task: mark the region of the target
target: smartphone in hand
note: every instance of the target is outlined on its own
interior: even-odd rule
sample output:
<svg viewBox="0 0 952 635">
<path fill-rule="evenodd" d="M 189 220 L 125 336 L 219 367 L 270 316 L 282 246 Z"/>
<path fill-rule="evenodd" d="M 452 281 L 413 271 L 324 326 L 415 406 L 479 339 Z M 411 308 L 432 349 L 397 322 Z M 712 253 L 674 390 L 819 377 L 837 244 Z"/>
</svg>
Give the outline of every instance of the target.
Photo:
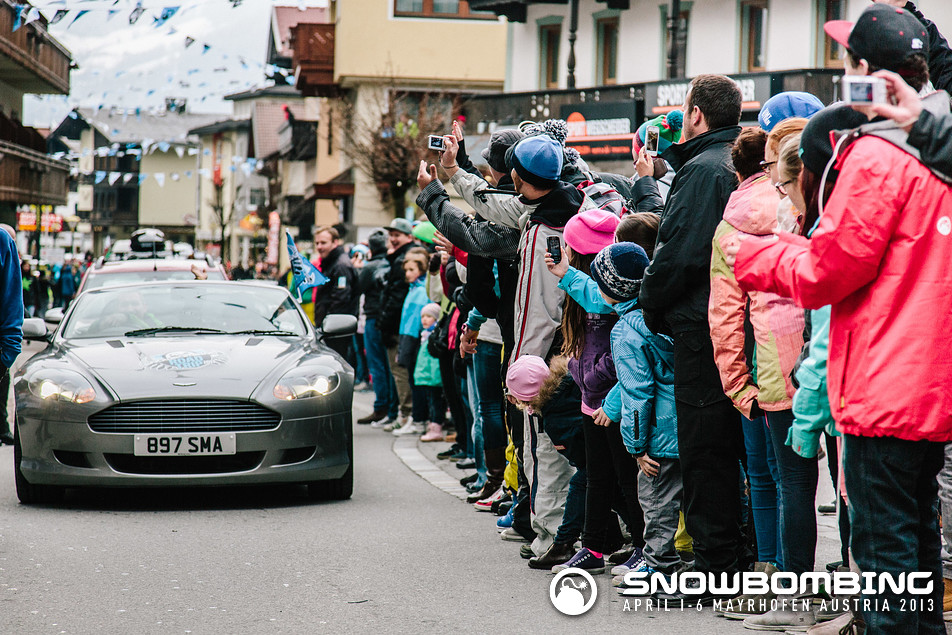
<svg viewBox="0 0 952 635">
<path fill-rule="evenodd" d="M 555 264 L 560 263 L 562 258 L 561 239 L 557 236 L 551 236 L 547 238 L 547 251 L 551 256 Z"/>
<path fill-rule="evenodd" d="M 648 126 L 646 129 L 646 137 L 645 144 L 646 154 L 652 157 L 656 157 L 658 153 L 660 130 L 659 126 Z"/>
</svg>

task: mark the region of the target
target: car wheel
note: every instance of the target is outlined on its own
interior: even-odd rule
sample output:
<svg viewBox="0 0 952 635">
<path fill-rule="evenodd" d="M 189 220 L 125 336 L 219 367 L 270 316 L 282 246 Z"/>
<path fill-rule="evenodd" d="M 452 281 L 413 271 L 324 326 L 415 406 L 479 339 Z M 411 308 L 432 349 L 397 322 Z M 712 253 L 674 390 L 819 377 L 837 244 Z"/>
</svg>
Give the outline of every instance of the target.
<svg viewBox="0 0 952 635">
<path fill-rule="evenodd" d="M 346 471 L 343 476 L 337 479 L 318 481 L 308 483 L 308 497 L 313 500 L 346 500 L 351 498 L 353 491 L 354 472 L 353 467 L 353 434 L 351 430 L 348 436 L 348 455 L 350 462 Z M 348 416 L 346 420 L 351 422 L 351 417 Z"/>
<path fill-rule="evenodd" d="M 58 502 L 63 499 L 64 488 L 55 486 L 30 484 L 27 480 L 20 469 L 22 454 L 19 433 L 19 426 L 15 420 L 14 431 L 15 486 L 18 498 L 22 504 L 37 504 Z"/>
</svg>

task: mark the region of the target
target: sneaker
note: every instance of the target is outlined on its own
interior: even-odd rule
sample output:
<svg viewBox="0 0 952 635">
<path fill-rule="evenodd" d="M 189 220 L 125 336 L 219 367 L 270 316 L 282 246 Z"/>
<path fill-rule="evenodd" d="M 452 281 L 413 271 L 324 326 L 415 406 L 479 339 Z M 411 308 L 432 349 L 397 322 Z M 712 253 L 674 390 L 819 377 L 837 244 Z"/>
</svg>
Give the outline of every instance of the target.
<svg viewBox="0 0 952 635">
<path fill-rule="evenodd" d="M 604 557 L 597 557 L 587 548 L 583 547 L 569 560 L 561 564 L 552 567 L 551 572 L 554 574 L 569 568 L 577 568 L 585 570 L 592 574 L 599 574 L 604 573 L 605 569 Z"/>
<path fill-rule="evenodd" d="M 456 464 L 457 469 L 475 469 L 476 465 L 475 459 L 463 456 Z"/>
<path fill-rule="evenodd" d="M 473 503 L 473 507 L 478 511 L 491 512 L 493 502 L 501 500 L 510 496 L 504 487 L 500 487 L 496 492 L 487 498 L 478 501 Z"/>
<path fill-rule="evenodd" d="M 357 419 L 356 423 L 361 424 L 370 424 L 387 419 L 387 413 L 384 411 L 374 411 L 364 417 Z"/>
<path fill-rule="evenodd" d="M 435 442 L 437 441 L 442 442 L 444 436 L 443 431 L 443 427 L 441 424 L 430 422 L 427 426 L 427 432 L 420 438 L 421 442 Z"/>
<path fill-rule="evenodd" d="M 743 623 L 744 627 L 751 630 L 788 632 L 786 631 L 805 632 L 816 623 L 814 610 L 793 610 L 789 608 L 778 608 L 760 615 L 752 616 L 745 619 Z"/>
<path fill-rule="evenodd" d="M 425 431 L 422 425 L 415 422 L 411 419 L 408 423 L 395 430 L 392 432 L 394 436 L 403 436 L 407 435 L 420 434 Z"/>
<path fill-rule="evenodd" d="M 615 576 L 619 575 L 623 576 L 633 569 L 636 569 L 639 564 L 644 562 L 643 553 L 643 549 L 639 547 L 634 549 L 628 559 L 624 563 L 614 566 L 611 570 L 611 574 Z"/>
<path fill-rule="evenodd" d="M 866 624 L 861 618 L 854 616 L 850 611 L 832 620 L 822 624 L 818 624 L 810 627 L 805 631 L 809 635 L 863 635 L 866 631 Z"/>
<path fill-rule="evenodd" d="M 536 556 L 535 555 L 532 549 L 531 544 L 523 544 L 520 548 L 519 554 L 521 558 L 526 559 L 530 559 Z M 505 530 L 504 533 L 509 530 Z"/>
<path fill-rule="evenodd" d="M 456 432 L 447 432 L 444 438 L 444 441 L 448 443 L 455 443 L 457 437 Z"/>
<path fill-rule="evenodd" d="M 509 512 L 504 516 L 496 520 L 497 531 L 501 532 L 507 529 L 511 528 L 514 518 L 514 509 L 510 508 Z"/>
<path fill-rule="evenodd" d="M 354 387 L 354 392 L 367 392 L 373 389 L 368 382 L 364 382 L 357 383 Z"/>
<path fill-rule="evenodd" d="M 503 530 L 500 534 L 500 538 L 505 541 L 528 543 L 530 542 L 515 530 L 510 527 Z"/>
<path fill-rule="evenodd" d="M 766 613 L 771 609 L 771 602 L 777 597 L 775 593 L 769 591 L 765 593 L 741 595 L 721 604 L 722 611 L 716 612 L 727 619 L 736 620 L 744 620 L 749 617 Z M 765 574 L 770 577 L 779 570 L 770 562 L 755 562 L 752 572 Z"/>
<path fill-rule="evenodd" d="M 608 562 L 613 565 L 623 564 L 629 560 L 633 554 L 635 549 L 632 545 L 628 545 L 611 554 L 608 558 Z"/>
<path fill-rule="evenodd" d="M 479 473 L 474 473 L 470 475 L 465 477 L 459 480 L 461 486 L 466 486 L 476 482 L 479 477 Z"/>
<path fill-rule="evenodd" d="M 823 515 L 832 515 L 836 513 L 836 500 L 828 504 L 822 504 L 817 507 L 818 512 Z"/>
<path fill-rule="evenodd" d="M 404 426 L 408 424 L 411 420 L 408 416 L 400 414 L 399 413 L 396 419 L 391 419 L 390 423 L 384 426 L 384 430 L 390 432 L 399 429 Z"/>
<path fill-rule="evenodd" d="M 393 430 L 393 420 L 388 417 L 384 417 L 386 418 L 371 423 L 370 427 L 374 429 L 382 429 L 388 431 Z"/>
</svg>

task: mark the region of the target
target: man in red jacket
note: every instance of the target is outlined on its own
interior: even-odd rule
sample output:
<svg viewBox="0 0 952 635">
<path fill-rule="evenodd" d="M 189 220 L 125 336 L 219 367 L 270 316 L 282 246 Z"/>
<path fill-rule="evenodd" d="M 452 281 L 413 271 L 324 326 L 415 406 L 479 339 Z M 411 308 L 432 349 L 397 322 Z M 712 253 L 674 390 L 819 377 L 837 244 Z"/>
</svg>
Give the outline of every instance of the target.
<svg viewBox="0 0 952 635">
<path fill-rule="evenodd" d="M 863 572 L 899 574 L 913 570 L 931 573 L 933 590 L 927 595 L 886 592 L 864 596 L 871 603 L 859 606 L 872 633 L 942 633 L 942 582 L 937 515 L 937 474 L 943 463 L 944 444 L 952 439 L 952 360 L 949 355 L 952 337 L 952 190 L 907 150 L 875 136 L 862 136 L 833 158 L 841 172 L 811 240 L 784 233 L 779 241 L 751 239 L 742 243 L 734 265 L 738 281 L 744 288 L 777 292 L 812 310 L 831 304 L 828 386 L 831 411 L 844 438 L 843 464 L 852 522 L 851 547 L 855 561 Z M 848 45 L 854 55 L 864 39 L 876 43 L 876 50 L 906 51 L 906 55 L 872 65 L 902 72 L 905 65 L 921 66 L 914 57 L 928 54 L 928 41 L 920 38 L 921 29 L 903 10 L 874 4 L 849 31 Z"/>
</svg>

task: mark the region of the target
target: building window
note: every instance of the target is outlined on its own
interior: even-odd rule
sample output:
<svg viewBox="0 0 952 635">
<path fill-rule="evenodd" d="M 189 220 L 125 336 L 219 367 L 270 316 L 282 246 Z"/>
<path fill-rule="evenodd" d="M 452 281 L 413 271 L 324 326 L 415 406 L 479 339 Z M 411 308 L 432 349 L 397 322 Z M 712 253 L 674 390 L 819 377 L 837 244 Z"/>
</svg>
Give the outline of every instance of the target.
<svg viewBox="0 0 952 635">
<path fill-rule="evenodd" d="M 252 188 L 249 192 L 249 205 L 254 208 L 265 208 L 267 204 L 266 190 L 262 188 Z"/>
<path fill-rule="evenodd" d="M 602 85 L 608 85 L 615 84 L 617 80 L 617 62 L 619 23 L 618 17 L 600 19 L 596 21 L 597 51 L 597 84 Z"/>
<path fill-rule="evenodd" d="M 690 18 L 690 8 L 682 8 L 678 25 L 678 31 L 675 45 L 677 53 L 677 58 L 676 73 L 672 76 L 668 71 L 669 40 L 670 34 L 667 25 L 667 13 L 668 7 L 664 4 L 661 8 L 662 12 L 663 46 L 662 56 L 663 64 L 663 73 L 667 79 L 683 78 L 686 77 L 686 68 L 688 33 Z"/>
<path fill-rule="evenodd" d="M 559 49 L 561 30 L 561 24 L 549 24 L 540 27 L 540 64 L 541 88 L 558 88 L 559 60 Z"/>
<path fill-rule="evenodd" d="M 741 4 L 741 25 L 742 31 L 741 72 L 763 71 L 766 66 L 766 49 L 768 4 L 768 0 L 744 0 Z"/>
<path fill-rule="evenodd" d="M 826 34 L 823 27 L 827 21 L 845 19 L 846 11 L 846 0 L 818 0 L 816 14 L 818 18 L 817 33 L 817 41 L 821 43 L 821 48 L 819 52 L 821 64 L 827 68 L 844 68 L 843 56 L 844 48 Z"/>
<path fill-rule="evenodd" d="M 398 17 L 464 18 L 496 20 L 496 16 L 493 12 L 485 11 L 471 11 L 466 0 L 394 0 L 394 15 Z"/>
</svg>

